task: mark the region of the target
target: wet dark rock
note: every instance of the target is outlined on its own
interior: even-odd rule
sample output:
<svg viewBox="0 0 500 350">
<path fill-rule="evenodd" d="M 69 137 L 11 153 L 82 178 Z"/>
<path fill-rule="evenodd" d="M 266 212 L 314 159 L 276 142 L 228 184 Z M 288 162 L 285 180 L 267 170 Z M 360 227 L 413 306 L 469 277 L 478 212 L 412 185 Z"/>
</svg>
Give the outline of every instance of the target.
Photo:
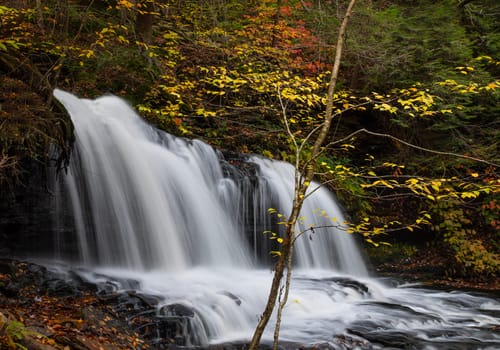
<svg viewBox="0 0 500 350">
<path fill-rule="evenodd" d="M 75 282 L 78 285 L 83 287 L 84 289 L 89 290 L 96 292 L 98 291 L 96 284 L 88 281 L 75 271 L 72 270 L 68 272 L 68 278 Z"/>
<path fill-rule="evenodd" d="M 370 350 L 374 347 L 364 338 L 352 335 L 343 334 L 339 334 L 334 337 L 332 343 L 335 349 L 340 349 L 345 350 L 343 349 Z"/>
<path fill-rule="evenodd" d="M 241 305 L 242 302 L 240 298 L 232 293 L 231 293 L 227 291 L 221 291 L 219 293 L 228 297 L 234 301 L 238 306 Z"/>
<path fill-rule="evenodd" d="M 120 288 L 120 287 L 116 282 L 112 281 L 107 281 L 103 282 L 98 282 L 96 283 L 96 287 L 98 291 L 97 293 L 98 295 L 104 297 L 102 298 L 106 298 L 110 296 L 114 296 L 116 291 L 117 292 Z"/>
<path fill-rule="evenodd" d="M 280 341 L 278 347 L 279 350 L 336 350 L 340 348 L 335 346 L 333 343 L 321 343 L 310 345 L 306 345 L 294 342 Z M 228 342 L 226 343 L 209 345 L 205 350 L 246 350 L 248 347 L 248 343 L 244 342 Z M 273 349 L 273 344 L 270 342 L 262 342 L 259 346 L 259 350 L 269 350 Z M 346 350 L 349 349 L 353 349 L 364 350 L 364 348 L 356 347 L 352 347 L 348 348 L 341 348 Z"/>
<path fill-rule="evenodd" d="M 346 278 L 340 278 L 336 277 L 331 279 L 330 280 L 342 286 L 343 287 L 351 288 L 357 291 L 362 294 L 367 293 L 369 293 L 369 290 L 367 286 L 360 282 L 352 279 Z"/>
<path fill-rule="evenodd" d="M 107 292 L 101 289 L 99 289 L 96 293 L 96 297 L 100 300 L 104 302 L 112 302 L 112 301 L 117 299 L 120 295 L 120 293 L 115 291 L 111 291 Z"/>
<path fill-rule="evenodd" d="M 130 314 L 134 314 L 137 312 L 141 312 L 152 308 L 141 299 L 131 293 L 121 292 L 116 295 L 116 298 L 109 300 L 113 300 L 113 308 L 116 312 Z"/>
<path fill-rule="evenodd" d="M 0 284 L 0 294 L 2 294 L 8 298 L 14 298 L 18 296 L 20 288 L 20 286 L 10 282 L 5 285 Z"/>
<path fill-rule="evenodd" d="M 100 279 L 105 281 L 101 282 L 95 282 L 99 290 L 103 289 L 106 291 L 129 290 L 136 290 L 140 289 L 140 282 L 137 280 L 129 278 L 119 278 L 105 275 L 96 273 L 92 275 L 96 279 Z"/>
<path fill-rule="evenodd" d="M 8 274 L 12 273 L 13 269 L 12 263 L 11 260 L 4 259 L 0 259 L 0 274 Z"/>
<path fill-rule="evenodd" d="M 195 311 L 191 308 L 185 305 L 177 303 L 163 306 L 159 309 L 159 305 L 163 301 L 163 297 L 155 295 L 140 293 L 133 290 L 124 290 L 120 291 L 115 287 L 124 281 L 118 282 L 110 280 L 108 284 L 103 285 L 99 285 L 98 298 L 104 303 L 111 306 L 112 310 L 118 318 L 125 319 L 131 328 L 135 331 L 140 334 L 150 349 L 172 349 L 172 346 L 184 347 L 191 343 L 191 328 L 190 319 L 195 316 Z M 108 294 L 107 290 L 111 290 Z"/>
<path fill-rule="evenodd" d="M 180 346 L 186 346 L 190 344 L 192 335 L 190 331 L 191 329 L 189 320 L 185 317 L 160 317 L 155 320 L 154 325 L 154 332 L 142 332 L 146 338 L 151 338 L 153 344 L 161 349 L 162 346 L 174 344 Z"/>
<path fill-rule="evenodd" d="M 78 287 L 76 281 L 69 281 L 58 279 L 51 279 L 43 282 L 42 288 L 46 290 L 47 294 L 53 296 L 58 296 L 60 297 L 77 295 L 82 292 Z"/>
<path fill-rule="evenodd" d="M 42 275 L 46 274 L 48 272 L 46 268 L 40 265 L 34 264 L 27 264 L 27 271 L 29 271 L 31 273 L 39 275 L 39 276 Z"/>
<path fill-rule="evenodd" d="M 88 285 L 81 284 L 79 280 L 74 279 L 68 274 L 51 271 L 44 267 L 30 262 L 15 262 L 12 260 L 3 260 L 0 264 L 0 270 L 10 277 L 8 283 L 0 284 L 0 292 L 9 297 L 16 297 L 22 289 L 29 287 L 35 290 L 41 295 L 60 296 L 60 297 L 77 295 L 88 288 Z"/>
<path fill-rule="evenodd" d="M 41 257 L 53 254 L 56 240 L 60 237 L 67 237 L 69 241 L 74 241 L 74 229 L 69 225 L 59 232 L 54 229 L 54 197 L 45 180 L 46 171 L 34 163 L 24 165 L 29 167 L 22 172 L 30 174 L 23 186 L 16 186 L 12 192 L 5 191 L 6 187 L 0 188 L 0 257 Z M 68 247 L 68 252 L 73 252 L 74 248 Z M 73 246 L 75 242 L 66 242 Z M 48 173 L 52 171 L 47 169 Z"/>
<path fill-rule="evenodd" d="M 140 299 L 144 305 L 152 309 L 156 309 L 158 305 L 163 299 L 164 298 L 160 296 L 141 293 L 137 293 L 136 291 L 129 291 L 127 292 L 130 296 L 134 296 L 136 298 Z"/>
<path fill-rule="evenodd" d="M 364 329 L 359 327 L 358 329 L 348 329 L 348 333 L 354 335 L 361 337 L 367 340 L 372 344 L 376 345 L 383 346 L 383 349 L 419 349 L 415 346 L 418 342 L 415 341 L 416 332 L 409 331 L 404 333 L 400 332 L 385 332 L 381 330 L 374 333 L 371 329 L 365 328 Z"/>
<path fill-rule="evenodd" d="M 410 317 L 414 319 L 419 319 L 422 321 L 441 321 L 440 317 L 436 315 L 436 316 L 426 313 L 422 313 L 418 311 L 407 306 L 397 304 L 388 302 L 372 301 L 368 301 L 361 304 L 369 306 L 372 308 L 376 308 L 382 313 L 387 312 L 383 310 L 390 310 L 391 317 L 404 319 Z"/>
<path fill-rule="evenodd" d="M 247 161 L 249 157 L 245 154 L 237 153 L 228 151 L 218 152 L 222 169 L 225 175 L 237 179 L 246 177 L 250 178 L 254 178 L 257 172 L 257 166 L 253 163 Z"/>
<path fill-rule="evenodd" d="M 75 336 L 59 335 L 61 336 L 56 337 L 58 343 L 64 345 L 69 346 L 73 349 L 78 350 L 99 350 L 104 348 L 97 341 L 80 336 L 77 335 Z"/>
<path fill-rule="evenodd" d="M 192 317 L 196 314 L 195 313 L 193 309 L 185 305 L 176 303 L 177 304 L 172 304 L 164 306 L 160 309 L 159 314 L 163 316 L 173 316 L 188 317 Z"/>
</svg>

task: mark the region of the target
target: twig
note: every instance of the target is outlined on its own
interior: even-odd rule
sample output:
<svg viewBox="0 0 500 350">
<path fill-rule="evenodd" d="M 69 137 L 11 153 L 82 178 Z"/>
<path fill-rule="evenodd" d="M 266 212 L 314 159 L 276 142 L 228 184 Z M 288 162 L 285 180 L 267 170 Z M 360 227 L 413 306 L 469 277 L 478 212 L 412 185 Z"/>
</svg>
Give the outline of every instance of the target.
<svg viewBox="0 0 500 350">
<path fill-rule="evenodd" d="M 374 132 L 363 128 L 358 130 L 339 140 L 333 141 L 328 144 L 329 146 L 343 142 L 350 139 L 356 135 L 361 133 L 365 133 L 371 135 L 381 137 L 388 138 L 405 145 L 411 148 L 417 149 L 425 152 L 442 155 L 465 159 L 486 164 L 499 168 L 500 164 L 495 163 L 490 161 L 474 157 L 456 153 L 450 152 L 446 152 L 434 150 L 420 146 L 415 145 L 411 143 L 405 141 L 392 135 L 388 134 Z"/>
</svg>

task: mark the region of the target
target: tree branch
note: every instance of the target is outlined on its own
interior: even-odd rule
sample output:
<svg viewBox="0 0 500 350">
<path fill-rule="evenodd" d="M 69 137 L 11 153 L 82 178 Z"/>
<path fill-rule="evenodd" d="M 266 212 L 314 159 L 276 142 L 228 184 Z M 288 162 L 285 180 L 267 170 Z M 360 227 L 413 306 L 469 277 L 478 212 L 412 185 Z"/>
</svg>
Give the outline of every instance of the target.
<svg viewBox="0 0 500 350">
<path fill-rule="evenodd" d="M 486 164 L 499 168 L 500 164 L 486 160 L 474 157 L 451 152 L 446 152 L 434 150 L 427 148 L 415 145 L 411 143 L 405 141 L 392 135 L 388 134 L 374 132 L 363 128 L 356 131 L 350 134 L 342 139 L 330 142 L 328 146 L 344 142 L 361 133 L 365 133 L 371 135 L 381 137 L 388 138 L 412 148 L 429 153 L 465 159 Z"/>
<path fill-rule="evenodd" d="M 462 0 L 464 1 L 460 1 L 458 5 L 459 8 L 464 8 L 466 4 L 467 6 L 467 4 L 472 2 L 475 0 Z"/>
</svg>

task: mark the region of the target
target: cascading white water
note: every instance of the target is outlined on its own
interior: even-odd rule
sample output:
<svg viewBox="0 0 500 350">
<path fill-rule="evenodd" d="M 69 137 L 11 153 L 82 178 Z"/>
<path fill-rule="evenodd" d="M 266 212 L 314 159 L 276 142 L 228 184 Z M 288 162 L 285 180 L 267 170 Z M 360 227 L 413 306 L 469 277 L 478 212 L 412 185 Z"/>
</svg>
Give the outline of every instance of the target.
<svg viewBox="0 0 500 350">
<path fill-rule="evenodd" d="M 80 264 L 88 268 L 79 274 L 92 282 L 112 281 L 118 290 L 131 287 L 121 282 L 130 278 L 141 292 L 163 297 L 161 305 L 184 305 L 195 313 L 191 318 L 188 345 L 206 346 L 212 343 L 248 340 L 265 304 L 272 273 L 256 261 L 271 248 L 262 231 L 276 228 L 266 211 L 271 206 L 286 216 L 290 208 L 294 170 L 289 164 L 251 157 L 247 160 L 257 167 L 256 178 L 251 181 L 246 176 L 226 176 L 216 152 L 204 143 L 176 138 L 150 127 L 121 99 L 111 96 L 89 101 L 56 89 L 54 93 L 70 113 L 75 127 L 75 149 L 65 181 L 68 189 L 80 246 Z M 302 237 L 297 246 L 297 267 L 288 304 L 285 308 L 281 335 L 284 341 L 312 344 L 325 342 L 334 349 L 379 349 L 407 344 L 409 348 L 424 349 L 459 348 L 500 348 L 500 335 L 492 331 L 499 328 L 500 305 L 496 299 L 462 293 L 436 292 L 420 288 L 387 286 L 367 276 L 365 265 L 352 237 L 334 228 L 315 230 L 312 240 Z M 307 221 L 300 229 L 330 225 L 334 216 L 340 224 L 344 219 L 331 194 L 326 189 L 320 189 L 309 197 L 302 212 Z M 328 218 L 317 214 L 317 210 L 326 212 Z M 263 339 L 273 338 L 268 332 Z"/>
<path fill-rule="evenodd" d="M 295 249 L 298 266 L 302 268 L 337 268 L 341 271 L 357 276 L 367 276 L 368 274 L 364 261 L 353 239 L 341 228 L 345 220 L 343 214 L 329 191 L 317 183 L 313 182 L 310 187 L 309 196 L 304 203 L 301 213 L 303 220 L 299 221 L 297 233 L 306 232 L 305 236 L 298 239 Z M 272 193 L 277 197 L 271 199 L 284 216 L 292 210 L 294 180 L 294 167 L 289 163 L 273 161 L 255 157 L 250 160 L 259 165 L 260 181 L 266 182 L 269 187 L 273 189 Z M 311 227 L 315 228 L 314 231 L 307 230 Z"/>
<path fill-rule="evenodd" d="M 75 127 L 75 154 L 66 178 L 74 210 L 83 263 L 104 266 L 118 266 L 136 270 L 151 269 L 176 270 L 195 265 L 251 266 L 248 250 L 237 229 L 231 213 L 226 212 L 219 198 L 226 188 L 230 189 L 234 186 L 229 179 L 224 179 L 215 152 L 202 142 L 177 139 L 153 129 L 140 119 L 125 102 L 115 97 L 103 97 L 94 101 L 81 99 L 57 89 L 54 94 L 62 102 L 69 112 Z"/>
<path fill-rule="evenodd" d="M 75 159 L 70 165 L 67 180 L 77 223 L 83 262 L 107 266 L 120 266 L 132 269 L 152 269 L 175 270 L 196 265 L 207 266 L 219 265 L 247 267 L 251 266 L 252 251 L 245 238 L 245 223 L 256 218 L 264 221 L 269 204 L 275 206 L 284 214 L 291 211 L 293 188 L 293 169 L 290 164 L 253 157 L 249 160 L 258 166 L 257 183 L 252 190 L 244 190 L 245 178 L 236 180 L 224 175 L 217 153 L 209 146 L 199 141 L 189 141 L 174 137 L 154 129 L 143 121 L 124 101 L 112 96 L 102 97 L 94 101 L 82 99 L 56 89 L 55 95 L 69 111 L 75 127 Z M 334 227 L 320 229 L 314 239 L 298 239 L 297 260 L 299 266 L 308 267 L 337 268 L 344 272 L 361 275 L 367 274 L 363 261 L 352 238 Z M 319 217 L 314 209 L 321 209 L 343 222 L 343 216 L 328 190 L 320 189 L 306 201 L 302 214 L 308 222 L 301 227 L 333 225 L 332 221 Z M 265 223 L 257 223 L 254 235 L 265 241 L 262 231 L 269 230 Z M 252 218 L 247 218 L 249 202 L 253 203 Z M 253 245 L 260 245 L 259 238 L 255 238 Z"/>
</svg>

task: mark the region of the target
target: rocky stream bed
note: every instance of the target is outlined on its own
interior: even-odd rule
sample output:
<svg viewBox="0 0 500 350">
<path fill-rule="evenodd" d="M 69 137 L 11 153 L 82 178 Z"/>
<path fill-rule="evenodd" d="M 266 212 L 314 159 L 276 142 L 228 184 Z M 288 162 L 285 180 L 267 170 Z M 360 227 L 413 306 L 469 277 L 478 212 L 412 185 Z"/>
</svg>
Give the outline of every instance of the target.
<svg viewBox="0 0 500 350">
<path fill-rule="evenodd" d="M 112 284 L 92 284 L 87 282 L 76 273 L 60 274 L 35 263 L 5 259 L 0 261 L 0 349 L 61 350 L 159 349 L 171 349 L 186 348 L 186 338 L 189 334 L 188 325 L 188 318 L 192 316 L 193 311 L 182 305 L 175 306 L 170 305 L 168 310 L 157 311 L 159 299 L 154 296 L 141 294 L 133 290 L 133 281 L 127 281 L 131 286 L 130 291 L 115 292 Z M 445 287 L 459 286 L 464 288 L 486 290 L 493 296 L 499 296 L 498 279 L 491 279 L 490 283 L 477 284 L 473 281 L 451 282 L 444 279 L 435 281 L 438 286 Z M 370 349 L 370 345 L 355 338 L 335 338 L 336 346 L 340 344 L 342 349 Z M 408 266 L 399 266 L 400 277 L 416 280 L 423 267 L 417 268 L 408 262 Z M 210 346 L 211 350 L 233 350 L 245 348 L 245 344 L 232 343 Z M 395 277 L 395 267 L 386 265 L 378 268 Z M 298 344 L 284 344 L 284 349 L 307 348 Z M 318 344 L 313 348 L 322 349 L 329 349 L 329 344 Z M 493 329 L 492 332 L 500 332 L 500 329 Z"/>
<path fill-rule="evenodd" d="M 8 259 L 0 259 L 0 349 L 59 350 L 164 349 L 186 348 L 186 338 L 189 334 L 187 318 L 192 317 L 193 311 L 182 305 L 169 305 L 167 310 L 158 310 L 157 306 L 159 299 L 154 296 L 137 293 L 133 290 L 123 292 L 115 292 L 112 283 L 97 285 L 85 282 L 77 273 L 60 274 L 35 263 Z M 244 348 L 245 344 L 232 343 L 210 346 L 210 350 L 235 350 Z M 300 347 L 296 344 L 288 344 L 290 349 Z M 271 347 L 263 344 L 262 349 Z M 133 281 L 126 281 L 133 287 Z"/>
</svg>

